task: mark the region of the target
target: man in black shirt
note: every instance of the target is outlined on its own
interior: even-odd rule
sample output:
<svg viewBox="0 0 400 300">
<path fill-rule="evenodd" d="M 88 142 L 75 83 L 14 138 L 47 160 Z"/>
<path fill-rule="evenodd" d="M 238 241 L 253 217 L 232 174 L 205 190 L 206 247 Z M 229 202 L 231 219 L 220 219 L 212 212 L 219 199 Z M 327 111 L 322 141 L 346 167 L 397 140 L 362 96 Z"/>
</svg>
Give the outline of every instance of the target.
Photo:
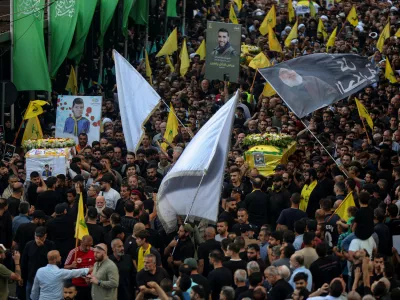
<svg viewBox="0 0 400 300">
<path fill-rule="evenodd" d="M 39 210 L 35 210 L 32 215 L 32 221 L 28 223 L 22 224 L 19 226 L 16 232 L 14 237 L 14 241 L 18 244 L 18 248 L 20 253 L 23 254 L 24 250 L 25 247 L 28 242 L 34 240 L 35 235 L 35 231 L 38 226 L 42 226 L 45 222 L 46 218 L 46 216 L 43 211 Z"/>
<path fill-rule="evenodd" d="M 226 199 L 225 206 L 225 210 L 219 215 L 218 219 L 226 221 L 228 224 L 228 230 L 232 230 L 233 225 L 235 224 L 235 220 L 237 217 L 237 210 L 236 201 L 234 198 L 230 197 Z"/>
<path fill-rule="evenodd" d="M 199 270 L 200 274 L 207 276 L 210 271 L 210 268 L 208 256 L 213 250 L 220 250 L 221 248 L 221 243 L 216 241 L 215 239 L 216 231 L 215 233 L 215 228 L 211 227 L 207 227 L 205 230 L 204 236 L 205 242 L 200 244 L 198 248 Z"/>
<path fill-rule="evenodd" d="M 191 270 L 190 277 L 194 283 L 195 283 L 202 286 L 204 290 L 205 295 L 204 299 L 209 299 L 210 287 L 207 278 L 200 274 L 199 275 L 197 261 L 193 258 L 188 258 L 184 260 L 184 264 L 188 266 Z"/>
<path fill-rule="evenodd" d="M 93 244 L 96 245 L 104 242 L 105 231 L 104 230 L 103 226 L 97 224 L 97 218 L 98 214 L 96 208 L 92 207 L 89 207 L 87 211 L 87 219 L 86 224 L 88 228 L 89 234 L 93 239 Z"/>
<path fill-rule="evenodd" d="M 229 261 L 227 261 L 223 262 L 223 266 L 227 268 L 231 271 L 232 278 L 231 278 L 233 282 L 233 276 L 236 270 L 241 269 L 247 270 L 246 269 L 247 265 L 246 261 L 241 259 L 239 254 L 241 249 L 241 247 L 236 243 L 232 243 L 228 245 L 228 248 L 227 255 L 231 257 Z"/>
<path fill-rule="evenodd" d="M 12 192 L 11 196 L 7 199 L 8 205 L 8 210 L 13 217 L 17 216 L 19 213 L 19 205 L 21 202 L 22 197 L 23 193 L 23 185 L 21 182 L 17 182 L 12 185 Z"/>
<path fill-rule="evenodd" d="M 383 223 L 385 218 L 385 213 L 382 209 L 378 208 L 377 207 L 374 211 L 374 219 L 375 225 L 374 230 L 376 234 L 377 234 L 379 239 L 378 248 L 378 253 L 385 256 L 391 256 L 392 254 L 391 252 L 393 244 L 392 240 L 392 236 L 390 235 L 390 231 L 387 225 Z"/>
<path fill-rule="evenodd" d="M 374 230 L 374 221 L 373 223 L 374 215 L 372 209 L 368 207 L 369 202 L 370 198 L 370 194 L 363 191 L 359 193 L 359 197 L 360 209 L 356 213 L 354 220 L 353 230 L 357 238 L 361 240 L 365 240 L 369 238 L 373 234 Z"/>
<path fill-rule="evenodd" d="M 218 300 L 222 287 L 227 286 L 232 286 L 232 274 L 230 270 L 222 265 L 222 253 L 218 250 L 213 250 L 209 256 L 210 260 L 210 264 L 212 264 L 214 269 L 210 272 L 208 276 L 208 280 L 210 285 L 211 295 L 211 300 Z"/>
<path fill-rule="evenodd" d="M 303 218 L 307 218 L 307 214 L 303 211 L 299 209 L 299 207 L 301 196 L 299 193 L 295 193 L 290 197 L 291 207 L 283 210 L 282 211 L 277 221 L 277 229 L 282 225 L 283 225 L 287 226 L 289 230 L 294 230 L 294 223 L 299 220 Z"/>
<path fill-rule="evenodd" d="M 27 193 L 27 201 L 32 205 L 36 207 L 36 204 L 38 195 L 37 191 L 38 187 L 43 185 L 43 182 L 38 172 L 34 171 L 30 173 L 30 182 L 27 182 L 28 186 Z"/>
<path fill-rule="evenodd" d="M 249 216 L 249 222 L 253 223 L 259 227 L 266 223 L 267 219 L 268 205 L 267 198 L 267 194 L 261 191 L 263 183 L 260 177 L 256 177 L 252 182 L 253 191 L 245 197 L 245 207 L 248 212 Z"/>
<path fill-rule="evenodd" d="M 47 190 L 39 194 L 37 198 L 36 208 L 44 211 L 44 212 L 47 216 L 51 216 L 54 212 L 55 211 L 55 207 L 58 203 L 62 203 L 62 201 L 61 197 L 59 193 L 55 191 L 55 185 L 57 180 L 56 177 L 51 176 L 46 180 Z"/>
<path fill-rule="evenodd" d="M 152 187 L 155 192 L 158 192 L 162 179 L 157 177 L 157 165 L 151 164 L 150 163 L 147 167 L 146 172 L 147 170 L 146 182 L 147 186 L 148 186 Z"/>
<path fill-rule="evenodd" d="M 265 277 L 268 282 L 271 286 L 271 288 L 268 293 L 268 299 L 271 300 L 283 300 L 291 297 L 291 295 L 293 291 L 293 289 L 290 284 L 281 277 L 277 268 L 273 266 L 269 266 L 271 267 L 266 268 L 264 272 Z"/>
</svg>

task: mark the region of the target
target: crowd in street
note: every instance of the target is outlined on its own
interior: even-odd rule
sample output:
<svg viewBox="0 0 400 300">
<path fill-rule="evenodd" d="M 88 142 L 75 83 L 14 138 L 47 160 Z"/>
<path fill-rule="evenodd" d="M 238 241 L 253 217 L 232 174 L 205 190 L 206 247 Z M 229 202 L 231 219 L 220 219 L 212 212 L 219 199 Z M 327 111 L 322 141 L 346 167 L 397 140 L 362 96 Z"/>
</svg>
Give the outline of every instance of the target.
<svg viewBox="0 0 400 300">
<path fill-rule="evenodd" d="M 118 90 L 112 70 L 111 52 L 105 52 L 106 82 L 86 88 L 85 95 L 103 95 L 101 139 L 89 144 L 87 134 L 79 134 L 67 174 L 55 174 L 44 180 L 38 172 L 26 173 L 23 153 L 15 154 L 12 160 L 0 162 L 0 299 L 53 300 L 150 299 L 211 300 L 262 299 L 276 300 L 293 299 L 400 299 L 400 155 L 400 84 L 392 84 L 383 76 L 385 61 L 389 60 L 399 83 L 400 72 L 400 39 L 394 36 L 400 25 L 398 1 L 367 1 L 355 3 L 360 24 L 354 27 L 345 22 L 353 3 L 341 0 L 328 10 L 322 1 L 316 16 L 298 16 L 298 38 L 281 54 L 269 50 L 268 41 L 259 31 L 260 24 L 274 2 L 267 0 L 249 0 L 238 10 L 237 1 L 226 2 L 225 8 L 193 0 L 188 9 L 196 9 L 196 16 L 189 18 L 185 31 L 192 65 L 184 78 L 179 75 L 178 51 L 172 56 L 174 71 L 164 60 L 150 53 L 153 87 L 165 102 L 172 105 L 180 122 L 179 132 L 165 150 L 161 145 L 167 127 L 168 107 L 162 103 L 148 121 L 141 145 L 135 153 L 127 150 L 118 105 Z M 265 81 L 258 74 L 253 85 L 254 70 L 242 64 L 238 83 L 205 79 L 205 63 L 195 52 L 205 37 L 206 20 L 228 22 L 230 5 L 234 6 L 242 29 L 242 42 L 247 45 L 257 45 L 274 64 L 301 55 L 326 52 L 327 38 L 316 32 L 319 18 L 323 21 L 329 35 L 337 25 L 340 32 L 328 53 L 353 53 L 368 57 L 381 71 L 379 82 L 340 102 L 317 111 L 303 120 L 307 127 L 293 114 L 278 95 L 267 97 L 262 94 Z M 221 195 L 218 218 L 213 224 L 207 222 L 183 223 L 185 216 L 177 217 L 178 232 L 166 234 L 157 215 L 157 193 L 163 178 L 172 168 L 192 138 L 238 88 L 240 94 Z M 245 137 L 257 133 L 277 133 L 290 135 L 296 142 L 296 149 L 286 163 L 277 165 L 272 176 L 263 176 L 245 160 Z M 287 3 L 274 4 L 277 8 L 276 35 L 282 43 L 294 25 L 288 22 Z M 80 196 L 84 202 L 85 220 L 89 233 L 77 244 L 74 237 Z M 137 33 L 130 31 L 129 51 L 132 64 L 146 77 L 144 62 L 135 59 Z M 55 103 L 50 103 L 46 113 L 40 117 L 45 135 L 52 136 Z M 373 121 L 373 128 L 366 127 L 359 117 L 354 97 L 363 102 Z M 346 221 L 333 213 L 350 193 L 356 205 L 348 208 Z M 388 21 L 392 32 L 380 53 L 376 47 L 377 38 Z M 5 138 L 8 143 L 14 138 L 9 122 L 5 123 Z M 180 47 L 184 37 L 180 31 Z M 66 93 L 61 89 L 53 95 Z"/>
</svg>

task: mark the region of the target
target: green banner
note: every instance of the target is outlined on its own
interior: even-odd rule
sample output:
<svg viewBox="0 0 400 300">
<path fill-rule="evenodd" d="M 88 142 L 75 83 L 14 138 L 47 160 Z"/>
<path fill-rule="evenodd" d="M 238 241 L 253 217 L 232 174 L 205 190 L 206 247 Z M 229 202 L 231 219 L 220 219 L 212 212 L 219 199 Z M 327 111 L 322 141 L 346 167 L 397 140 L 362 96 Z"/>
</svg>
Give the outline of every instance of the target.
<svg viewBox="0 0 400 300">
<path fill-rule="evenodd" d="M 116 7 L 118 3 L 118 0 L 101 0 L 100 5 L 100 36 L 98 41 L 98 45 L 103 48 L 103 44 L 104 36 L 109 26 L 115 11 Z"/>
<path fill-rule="evenodd" d="M 50 19 L 51 41 L 51 53 L 50 76 L 55 77 L 59 68 L 65 59 L 67 55 L 71 45 L 75 30 L 78 16 L 78 5 L 77 1 L 58 1 L 51 5 Z"/>
<path fill-rule="evenodd" d="M 167 17 L 177 17 L 176 0 L 167 0 Z"/>
<path fill-rule="evenodd" d="M 88 32 L 90 28 L 93 17 L 97 3 L 97 0 L 85 0 L 83 1 L 77 1 L 79 5 L 78 12 L 78 16 L 76 28 L 75 41 L 74 45 L 68 54 L 68 58 L 74 60 L 78 64 L 83 54 L 86 39 Z"/>
<path fill-rule="evenodd" d="M 40 90 L 51 91 L 51 83 L 48 70 L 44 40 L 43 25 L 45 2 L 44 0 L 14 0 L 14 9 L 13 13 L 15 21 L 13 23 L 14 37 L 13 68 L 14 76 L 13 81 L 18 91 L 29 90 Z"/>
<path fill-rule="evenodd" d="M 136 0 L 132 9 L 129 16 L 133 19 L 136 24 L 141 25 L 147 25 L 148 23 L 149 9 L 149 1 L 147 0 Z"/>
<path fill-rule="evenodd" d="M 128 31 L 128 18 L 133 10 L 133 8 L 132 10 L 135 1 L 133 0 L 122 0 L 124 1 L 123 12 L 122 31 L 124 36 L 127 37 Z"/>
</svg>

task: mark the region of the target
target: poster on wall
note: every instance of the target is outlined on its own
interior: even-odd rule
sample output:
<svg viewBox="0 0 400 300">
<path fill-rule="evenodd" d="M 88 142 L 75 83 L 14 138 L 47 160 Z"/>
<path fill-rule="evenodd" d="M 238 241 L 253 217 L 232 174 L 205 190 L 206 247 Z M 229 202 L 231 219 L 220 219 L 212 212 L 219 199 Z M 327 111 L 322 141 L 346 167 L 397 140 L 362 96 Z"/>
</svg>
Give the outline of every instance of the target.
<svg viewBox="0 0 400 300">
<path fill-rule="evenodd" d="M 241 25 L 235 24 L 215 22 L 207 22 L 206 59 L 206 78 L 210 80 L 214 80 L 216 79 L 231 82 L 238 82 L 239 76 L 240 61 L 241 41 Z"/>
<path fill-rule="evenodd" d="M 77 144 L 79 134 L 84 133 L 88 134 L 88 143 L 90 144 L 94 141 L 98 141 L 100 137 L 101 109 L 102 103 L 102 96 L 65 96 L 59 96 L 57 103 L 56 126 L 56 138 L 74 138 Z"/>
</svg>

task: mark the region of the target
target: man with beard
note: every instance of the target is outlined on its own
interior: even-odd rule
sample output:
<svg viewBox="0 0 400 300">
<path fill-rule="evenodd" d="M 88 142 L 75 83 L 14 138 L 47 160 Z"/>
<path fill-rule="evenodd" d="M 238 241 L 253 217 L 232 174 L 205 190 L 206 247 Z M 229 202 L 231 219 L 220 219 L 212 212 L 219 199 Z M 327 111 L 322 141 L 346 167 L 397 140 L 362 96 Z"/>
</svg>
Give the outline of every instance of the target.
<svg viewBox="0 0 400 300">
<path fill-rule="evenodd" d="M 147 186 L 148 186 L 152 187 L 155 192 L 157 192 L 160 186 L 162 180 L 161 179 L 157 177 L 157 165 L 153 164 L 149 164 L 146 170 L 147 171 L 146 182 Z"/>
<path fill-rule="evenodd" d="M 80 246 L 75 248 L 70 251 L 67 258 L 65 262 L 64 268 L 68 270 L 86 268 L 92 268 L 95 262 L 94 255 L 94 251 L 92 250 L 93 240 L 90 235 L 84 235 L 82 239 Z M 78 292 L 76 299 L 79 300 L 90 299 L 90 287 L 83 278 L 73 278 L 72 281 Z"/>
<path fill-rule="evenodd" d="M 245 207 L 248 212 L 249 216 L 249 221 L 260 227 L 266 222 L 268 213 L 268 209 L 267 194 L 261 191 L 263 183 L 260 177 L 255 177 L 252 182 L 253 191 L 245 197 Z"/>
<path fill-rule="evenodd" d="M 275 175 L 273 179 L 273 186 L 269 192 L 268 207 L 268 214 L 269 220 L 268 224 L 275 226 L 277 223 L 278 218 L 281 212 L 285 209 L 290 207 L 290 193 L 284 188 L 283 183 L 282 175 Z"/>
<path fill-rule="evenodd" d="M 77 295 L 77 291 L 76 287 L 72 284 L 68 282 L 67 281 L 64 285 L 63 294 L 64 298 L 62 299 L 67 300 L 75 300 Z"/>
<path fill-rule="evenodd" d="M 231 198 L 226 199 L 225 206 L 225 210 L 219 215 L 219 219 L 222 220 L 226 221 L 228 224 L 228 230 L 230 231 L 235 223 L 235 221 L 237 218 L 237 210 L 236 203 L 235 199 L 230 197 Z"/>
<path fill-rule="evenodd" d="M 121 197 L 119 193 L 114 189 L 111 186 L 113 182 L 113 177 L 114 176 L 109 173 L 105 173 L 107 174 L 104 174 L 100 181 L 101 187 L 101 193 L 100 193 L 105 199 L 106 203 L 106 207 L 112 208 L 114 210 L 116 206 L 117 202 Z"/>
<path fill-rule="evenodd" d="M 227 238 L 229 233 L 228 230 L 228 222 L 225 220 L 223 220 L 219 219 L 217 223 L 217 231 L 218 233 L 215 238 L 216 241 L 221 242 L 222 240 Z"/>
<path fill-rule="evenodd" d="M 126 202 L 131 199 L 130 198 L 131 190 L 127 184 L 123 184 L 121 187 L 120 192 L 121 197 L 117 202 L 115 210 L 115 212 L 119 214 L 121 217 L 125 215 L 124 207 Z"/>
<path fill-rule="evenodd" d="M 260 255 L 260 246 L 257 244 L 252 243 L 254 244 L 249 244 L 247 247 L 247 254 L 248 262 L 252 261 L 256 261 L 258 264 L 260 268 L 260 272 L 263 273 L 266 267 L 266 265 Z"/>
<path fill-rule="evenodd" d="M 103 211 L 106 206 L 106 202 L 104 196 L 97 196 L 96 198 L 95 207 L 97 211 L 98 214 L 99 212 L 99 214 Z"/>
<path fill-rule="evenodd" d="M 101 179 L 102 175 L 101 170 L 102 172 L 103 166 L 99 163 L 93 163 L 90 167 L 90 177 L 87 181 L 87 186 L 89 186 L 92 184 L 96 183 Z"/>
<path fill-rule="evenodd" d="M 302 210 L 308 213 L 308 207 L 309 203 L 314 203 L 310 206 L 315 208 L 315 203 L 319 203 L 320 198 L 316 190 L 317 183 L 317 174 L 315 170 L 313 169 L 307 169 L 303 174 L 304 179 L 305 183 L 302 189 L 301 194 L 301 199 L 299 207 Z M 313 218 L 314 216 L 315 211 L 309 214 L 310 218 Z"/>
<path fill-rule="evenodd" d="M 132 262 L 132 259 L 130 255 L 124 253 L 124 247 L 123 242 L 119 239 L 115 239 L 111 242 L 111 246 L 114 253 L 110 256 L 110 260 L 114 262 L 118 269 L 119 275 L 118 296 L 117 300 L 132 299 L 132 295 L 133 289 L 132 290 L 133 282 L 134 266 Z"/>
<path fill-rule="evenodd" d="M 48 261 L 48 265 L 39 269 L 36 274 L 32 290 L 31 297 L 32 300 L 46 300 L 61 299 L 63 296 L 63 282 L 68 279 L 85 276 L 90 272 L 90 268 L 85 268 L 73 270 L 60 269 L 57 265 L 61 264 L 61 258 L 60 253 L 56 250 L 52 250 L 47 255 Z"/>
<path fill-rule="evenodd" d="M 87 146 L 89 146 L 88 143 L 88 137 L 86 133 L 80 133 L 78 137 L 78 145 L 76 145 L 73 149 L 74 155 L 81 154 L 82 154 L 83 150 L 86 149 Z"/>
<path fill-rule="evenodd" d="M 118 269 L 114 262 L 109 259 L 107 255 L 107 246 L 104 244 L 99 244 L 95 246 L 94 251 L 96 263 L 95 263 L 92 274 L 87 276 L 88 280 L 91 284 L 91 291 L 92 299 L 117 299 L 118 288 L 119 280 L 119 276 Z"/>
<path fill-rule="evenodd" d="M 229 57 L 238 56 L 238 54 L 236 50 L 232 47 L 229 41 L 230 39 L 229 33 L 227 29 L 224 28 L 220 28 L 218 32 L 218 36 L 217 40 L 218 42 L 218 46 L 212 51 L 212 55 L 215 56 Z"/>
<path fill-rule="evenodd" d="M 285 171 L 282 175 L 284 189 L 285 187 L 290 193 L 291 194 L 296 193 L 300 193 L 301 191 L 301 190 L 296 184 L 294 181 L 294 175 L 289 172 Z"/>
<path fill-rule="evenodd" d="M 100 244 L 98 243 L 104 242 L 104 237 L 105 233 L 103 227 L 97 223 L 97 215 L 98 217 L 97 209 L 93 207 L 89 207 L 87 211 L 87 218 L 86 223 L 90 235 L 93 239 L 93 243 L 96 244 Z"/>
</svg>

